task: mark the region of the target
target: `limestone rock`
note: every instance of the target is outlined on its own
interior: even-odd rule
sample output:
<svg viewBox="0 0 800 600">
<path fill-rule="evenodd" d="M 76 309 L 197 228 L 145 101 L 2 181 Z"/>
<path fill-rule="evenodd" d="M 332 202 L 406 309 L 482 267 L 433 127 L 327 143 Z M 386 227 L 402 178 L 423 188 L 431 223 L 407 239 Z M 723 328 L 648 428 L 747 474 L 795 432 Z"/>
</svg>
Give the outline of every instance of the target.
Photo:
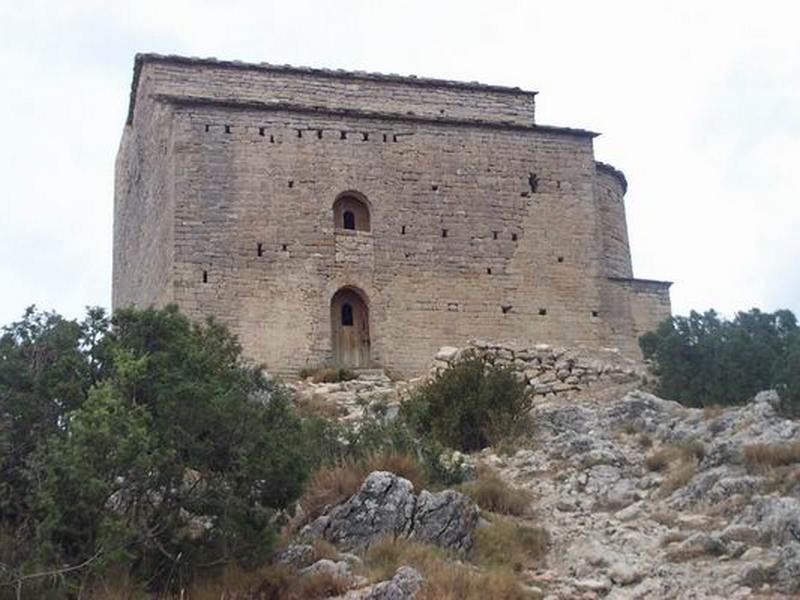
<svg viewBox="0 0 800 600">
<path fill-rule="evenodd" d="M 377 584 L 364 596 L 364 600 L 408 600 L 413 599 L 421 588 L 425 578 L 413 567 L 405 566 L 398 568 L 394 576 L 389 580 Z"/>
<path fill-rule="evenodd" d="M 412 537 L 421 541 L 434 543 L 440 546 L 466 552 L 472 547 L 472 533 L 478 521 L 478 509 L 464 494 L 451 490 L 446 490 L 435 494 L 423 489 L 418 498 L 414 517 Z"/>
<path fill-rule="evenodd" d="M 309 540 L 320 537 L 347 550 L 362 550 L 381 537 L 410 537 L 460 551 L 468 551 L 472 544 L 472 533 L 478 521 L 478 508 L 462 494 L 451 489 L 434 494 L 423 489 L 418 498 L 414 493 L 412 484 L 407 480 L 387 471 L 376 471 L 367 476 L 359 491 L 345 502 L 330 509 L 327 513 L 305 527 L 299 534 L 300 540 Z"/>
</svg>

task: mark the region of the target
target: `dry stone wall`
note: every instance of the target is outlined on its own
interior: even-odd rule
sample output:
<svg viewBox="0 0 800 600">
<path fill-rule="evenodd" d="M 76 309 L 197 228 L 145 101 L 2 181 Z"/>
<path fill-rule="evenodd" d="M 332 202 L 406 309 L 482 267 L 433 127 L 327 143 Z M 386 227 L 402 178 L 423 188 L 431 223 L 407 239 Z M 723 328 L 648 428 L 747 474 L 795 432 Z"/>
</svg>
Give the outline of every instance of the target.
<svg viewBox="0 0 800 600">
<path fill-rule="evenodd" d="M 546 344 L 537 344 L 530 347 L 524 347 L 512 342 L 490 342 L 476 339 L 464 348 L 444 347 L 439 350 L 431 366 L 431 373 L 436 374 L 467 357 L 479 356 L 491 364 L 510 368 L 526 381 L 535 395 L 549 396 L 582 390 L 599 383 L 624 383 L 645 381 L 649 375 L 643 363 L 627 358 L 614 348 L 601 348 L 597 349 L 556 347 Z"/>
</svg>

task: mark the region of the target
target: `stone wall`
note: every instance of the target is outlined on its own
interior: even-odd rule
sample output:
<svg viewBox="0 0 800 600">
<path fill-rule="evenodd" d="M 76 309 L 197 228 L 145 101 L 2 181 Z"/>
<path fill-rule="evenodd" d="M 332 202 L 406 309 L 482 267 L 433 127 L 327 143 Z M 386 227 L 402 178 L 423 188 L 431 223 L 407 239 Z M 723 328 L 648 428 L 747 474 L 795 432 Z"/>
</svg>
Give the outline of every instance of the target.
<svg viewBox="0 0 800 600">
<path fill-rule="evenodd" d="M 289 105 L 309 110 L 330 109 L 340 111 L 358 111 L 432 118 L 483 120 L 488 122 L 527 125 L 534 124 L 535 93 L 514 88 L 438 80 L 288 67 L 151 55 L 138 55 L 134 83 L 131 121 L 135 110 L 135 104 L 150 95 L 180 96 L 243 103 L 251 102 Z"/>
<path fill-rule="evenodd" d="M 125 127 L 115 167 L 114 243 L 113 253 L 112 304 L 115 308 L 130 305 L 144 306 L 165 304 L 174 300 L 173 289 L 175 244 L 174 239 L 174 180 L 173 167 L 175 155 L 172 145 L 172 109 L 167 105 L 150 103 L 142 106 L 137 122 L 137 127 Z"/>
<path fill-rule="evenodd" d="M 491 342 L 483 340 L 472 340 L 465 348 L 445 347 L 440 349 L 431 365 L 431 373 L 438 373 L 467 356 L 478 356 L 493 364 L 510 368 L 528 383 L 535 395 L 549 396 L 582 390 L 599 383 L 621 383 L 641 381 L 647 378 L 646 367 L 641 363 L 623 356 L 618 349 L 600 348 L 570 348 L 556 347 L 546 344 L 536 344 L 528 348 L 515 342 Z"/>
<path fill-rule="evenodd" d="M 173 300 L 194 317 L 213 315 L 237 333 L 249 357 L 285 375 L 332 360 L 330 298 L 342 287 L 358 288 L 368 304 L 372 360 L 404 377 L 421 372 L 441 345 L 461 346 L 474 337 L 597 347 L 611 343 L 634 355 L 638 353 L 634 335 L 644 320 L 635 325 L 628 290 L 607 277 L 631 274 L 623 207 L 624 177 L 612 169 L 595 163 L 590 132 L 532 125 L 533 96 L 483 85 L 411 82 L 380 76 L 334 76 L 301 70 L 160 60 L 138 62 L 131 122 L 126 128 L 118 159 L 115 222 L 114 306 L 160 304 Z M 363 195 L 370 206 L 371 231 L 335 230 L 332 203 L 348 189 Z M 347 108 L 299 106 L 324 99 Z M 509 122 L 529 108 L 529 124 Z"/>
<path fill-rule="evenodd" d="M 664 320 L 671 316 L 671 305 L 669 291 L 670 283 L 668 282 L 633 279 L 613 280 L 618 285 L 624 289 L 629 299 L 632 313 L 634 330 L 637 338 L 643 334 L 654 329 Z"/>
</svg>

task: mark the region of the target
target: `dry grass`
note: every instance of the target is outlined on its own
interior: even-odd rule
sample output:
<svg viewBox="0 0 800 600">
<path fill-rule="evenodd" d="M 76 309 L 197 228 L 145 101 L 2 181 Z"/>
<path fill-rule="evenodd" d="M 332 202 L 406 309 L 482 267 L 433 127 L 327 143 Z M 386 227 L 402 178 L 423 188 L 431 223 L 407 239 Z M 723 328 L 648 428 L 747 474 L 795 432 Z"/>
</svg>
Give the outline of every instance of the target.
<svg viewBox="0 0 800 600">
<path fill-rule="evenodd" d="M 314 394 L 313 396 L 298 399 L 296 406 L 299 415 L 304 417 L 313 416 L 322 417 L 328 419 L 336 419 L 346 414 L 347 410 L 336 402 L 320 395 Z"/>
<path fill-rule="evenodd" d="M 512 487 L 504 481 L 493 471 L 485 467 L 478 470 L 478 479 L 462 484 L 459 489 L 469 496 L 481 509 L 501 514 L 519 516 L 529 514 L 533 500 L 533 494 L 528 490 Z"/>
<path fill-rule="evenodd" d="M 274 598 L 287 598 L 287 600 L 311 600 L 327 598 L 344 594 L 349 588 L 349 583 L 348 581 L 330 573 L 321 572 L 302 577 L 292 585 L 285 596 L 277 596 Z"/>
<path fill-rule="evenodd" d="M 671 465 L 668 469 L 666 477 L 662 480 L 660 489 L 663 494 L 667 495 L 684 486 L 694 477 L 697 471 L 697 462 L 691 459 L 687 459 Z"/>
<path fill-rule="evenodd" d="M 672 562 L 685 562 L 694 561 L 703 557 L 714 556 L 719 556 L 724 554 L 724 547 L 719 542 L 706 545 L 700 544 L 679 547 L 665 551 L 665 556 L 666 560 Z"/>
<path fill-rule="evenodd" d="M 637 438 L 637 442 L 640 447 L 644 449 L 648 449 L 653 446 L 653 442 L 652 438 L 649 434 L 645 433 L 641 433 Z"/>
<path fill-rule="evenodd" d="M 701 461 L 705 455 L 705 446 L 699 440 L 688 440 L 679 443 L 662 446 L 649 453 L 645 460 L 647 467 L 653 471 L 662 471 L 670 465 L 679 462 L 691 459 L 697 461 Z"/>
<path fill-rule="evenodd" d="M 651 514 L 650 517 L 653 521 L 667 527 L 674 528 L 678 526 L 678 518 L 676 514 L 671 512 L 662 511 L 658 511 Z"/>
<path fill-rule="evenodd" d="M 715 419 L 722 415 L 725 411 L 724 407 L 717 405 L 711 405 L 703 407 L 703 418 L 707 421 Z"/>
<path fill-rule="evenodd" d="M 477 564 L 492 567 L 508 568 L 514 571 L 519 571 L 526 567 L 540 566 L 548 550 L 549 538 L 548 532 L 544 528 L 522 526 L 508 519 L 495 518 L 490 525 L 475 529 L 475 543 L 471 556 Z"/>
<path fill-rule="evenodd" d="M 484 572 L 477 572 L 460 565 L 453 565 L 447 564 L 431 575 L 420 592 L 415 598 L 419 600 L 528 600 L 534 598 L 533 594 L 526 592 L 521 586 L 513 573 L 503 569 L 494 569 Z"/>
<path fill-rule="evenodd" d="M 288 567 L 271 565 L 251 572 L 245 571 L 237 567 L 228 567 L 222 577 L 216 580 L 197 583 L 185 595 L 177 596 L 200 600 L 316 600 L 344 594 L 349 588 L 349 582 L 329 573 L 317 573 L 301 577 Z"/>
<path fill-rule="evenodd" d="M 680 531 L 674 531 L 666 534 L 661 538 L 660 543 L 661 546 L 667 546 L 671 544 L 681 542 L 688 538 L 688 533 Z"/>
<path fill-rule="evenodd" d="M 382 470 L 394 473 L 411 481 L 417 491 L 423 489 L 427 483 L 422 466 L 415 457 L 398 453 L 382 452 L 361 460 L 347 460 L 333 466 L 322 467 L 312 476 L 300 501 L 303 512 L 303 522 L 295 525 L 301 525 L 319 516 L 326 506 L 342 503 L 358 491 L 367 475 L 373 471 Z"/>
<path fill-rule="evenodd" d="M 414 567 L 424 574 L 435 572 L 442 565 L 455 558 L 453 554 L 439 547 L 429 544 L 412 541 L 405 538 L 395 538 L 387 537 L 371 545 L 363 557 L 367 577 L 373 581 L 385 580 L 393 576 L 397 568 L 404 565 L 409 565 Z"/>
<path fill-rule="evenodd" d="M 416 598 L 420 600 L 525 600 L 534 597 L 523 590 L 513 572 L 507 568 L 494 566 L 481 570 L 455 560 L 455 556 L 441 548 L 404 539 L 387 538 L 372 545 L 364 556 L 364 566 L 371 581 L 384 580 L 391 577 L 399 566 L 410 565 L 419 570 L 425 578 L 425 583 Z"/>
<path fill-rule="evenodd" d="M 662 494 L 669 494 L 687 484 L 696 474 L 698 463 L 705 457 L 705 447 L 699 440 L 689 440 L 674 444 L 665 445 L 651 451 L 644 460 L 646 465 L 650 470 L 666 473 L 660 487 Z"/>
<path fill-rule="evenodd" d="M 746 466 L 751 470 L 763 472 L 773 468 L 791 465 L 796 463 L 800 463 L 800 441 L 795 442 L 764 444 L 756 444 L 748 445 L 743 448 L 743 455 Z"/>
<path fill-rule="evenodd" d="M 776 492 L 782 495 L 791 495 L 793 490 L 800 487 L 800 468 L 790 466 L 772 468 L 765 472 L 766 480 L 763 487 L 765 493 L 772 493 Z"/>
</svg>

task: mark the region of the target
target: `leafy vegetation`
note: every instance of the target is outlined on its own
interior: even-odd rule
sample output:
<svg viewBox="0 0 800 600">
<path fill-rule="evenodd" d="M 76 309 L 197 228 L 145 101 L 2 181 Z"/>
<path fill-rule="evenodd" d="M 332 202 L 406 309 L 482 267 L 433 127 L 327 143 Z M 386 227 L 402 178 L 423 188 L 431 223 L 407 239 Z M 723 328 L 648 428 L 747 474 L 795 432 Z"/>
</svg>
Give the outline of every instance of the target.
<svg viewBox="0 0 800 600">
<path fill-rule="evenodd" d="M 477 357 L 468 357 L 447 368 L 429 382 L 419 387 L 401 409 L 401 416 L 417 434 L 428 437 L 445 446 L 465 451 L 480 450 L 503 437 L 516 434 L 526 426 L 533 399 L 524 381 L 519 380 L 511 369 L 493 365 Z"/>
<path fill-rule="evenodd" d="M 304 427 L 291 411 L 284 391 L 241 362 L 241 348 L 226 330 L 213 322 L 194 324 L 172 307 L 163 310 L 120 310 L 110 322 L 100 310 L 92 310 L 83 322 L 68 321 L 56 315 L 29 310 L 20 321 L 5 328 L 0 343 L 0 465 L 3 475 L 0 491 L 0 528 L 19 542 L 2 572 L 2 583 L 19 587 L 30 596 L 43 597 L 47 588 L 67 593 L 88 575 L 121 566 L 154 589 L 182 587 L 202 564 L 206 568 L 232 561 L 255 565 L 267 555 L 277 528 L 276 517 L 299 497 L 310 466 L 304 450 Z"/>
<path fill-rule="evenodd" d="M 744 402 L 763 389 L 776 388 L 781 396 L 784 410 L 790 414 L 800 415 L 800 331 L 794 314 L 786 309 L 767 314 L 755 309 L 737 313 L 733 320 L 725 320 L 712 310 L 702 314 L 692 311 L 688 317 L 674 317 L 663 322 L 656 330 L 640 337 L 640 345 L 645 357 L 653 360 L 659 380 L 657 393 L 692 407 L 723 406 Z"/>
<path fill-rule="evenodd" d="M 362 419 L 346 424 L 312 401 L 293 408 L 286 389 L 244 362 L 236 339 L 216 322 L 193 323 L 173 306 L 158 310 L 120 310 L 111 319 L 99 309 L 89 310 L 84 321 L 73 321 L 32 308 L 0 333 L 0 587 L 14 590 L 23 598 L 108 597 L 121 590 L 131 598 L 143 591 L 162 593 L 238 588 L 261 596 L 315 597 L 342 591 L 342 582 L 321 578 L 303 581 L 268 562 L 278 534 L 299 501 L 307 518 L 352 494 L 372 470 L 390 470 L 410 479 L 417 488 L 461 484 L 469 475 L 464 456 L 452 449 L 473 450 L 525 430 L 531 397 L 511 372 L 473 358 L 462 361 L 422 388 L 402 406 L 400 418 L 390 418 L 381 404 L 366 407 Z M 433 550 L 423 549 L 437 569 L 422 597 L 475 597 L 491 582 L 515 598 L 520 593 L 507 563 L 477 575 L 465 566 L 448 566 Z M 486 474 L 465 490 L 491 510 L 522 515 L 532 500 Z M 320 372 L 309 375 L 321 380 L 347 380 L 348 372 Z M 230 577 L 238 578 L 244 586 L 228 585 Z"/>
</svg>

